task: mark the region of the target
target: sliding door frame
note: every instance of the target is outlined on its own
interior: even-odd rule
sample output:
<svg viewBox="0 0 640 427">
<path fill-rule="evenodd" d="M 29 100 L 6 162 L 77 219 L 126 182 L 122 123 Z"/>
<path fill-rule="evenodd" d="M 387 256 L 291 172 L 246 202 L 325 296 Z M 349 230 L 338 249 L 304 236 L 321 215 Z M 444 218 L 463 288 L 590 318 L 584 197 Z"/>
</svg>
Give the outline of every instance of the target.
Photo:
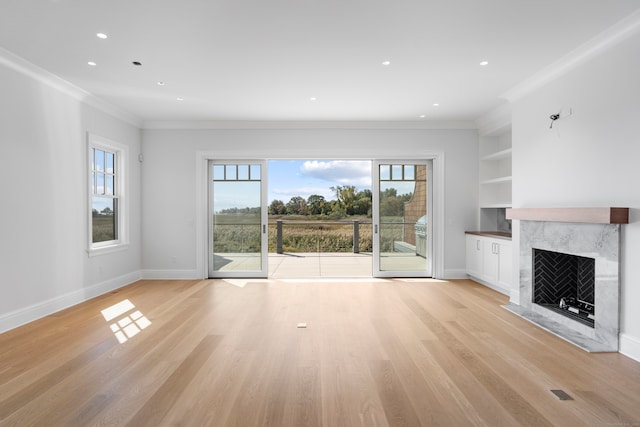
<svg viewBox="0 0 640 427">
<path fill-rule="evenodd" d="M 193 273 L 172 277 L 177 278 L 203 279 L 208 277 L 208 238 L 207 234 L 208 224 L 208 160 L 248 160 L 246 153 L 240 151 L 232 153 L 221 153 L 213 151 L 196 151 L 195 160 L 195 228 L 196 238 L 195 257 L 196 265 Z M 443 151 L 431 152 L 403 153 L 397 156 L 373 156 L 368 159 L 374 161 L 380 159 L 390 160 L 412 158 L 432 160 L 433 183 L 432 220 L 433 252 L 432 277 L 438 279 L 445 278 L 446 273 L 444 264 L 445 254 L 445 155 Z M 329 157 L 337 157 L 344 160 L 364 160 L 362 155 L 320 155 L 316 153 L 312 155 L 302 152 L 290 152 L 285 156 L 276 156 L 275 158 L 283 158 L 297 159 L 301 158 L 314 159 L 325 159 Z M 273 156 L 256 154 L 250 158 L 268 160 Z"/>
<path fill-rule="evenodd" d="M 268 221 L 267 203 L 268 175 L 268 161 L 263 159 L 248 159 L 242 160 L 220 159 L 213 159 L 208 161 L 208 178 L 207 182 L 208 206 L 208 225 L 207 229 L 208 239 L 207 261 L 209 278 L 231 278 L 235 277 L 248 278 L 266 278 L 268 275 L 268 235 L 267 231 Z M 216 248 L 213 229 L 216 226 L 215 221 L 215 214 L 213 210 L 215 196 L 213 170 L 214 165 L 223 166 L 234 166 L 245 165 L 249 166 L 249 171 L 251 165 L 256 165 L 260 166 L 260 178 L 259 182 L 260 194 L 260 222 L 259 226 L 260 240 L 260 268 L 253 270 L 217 270 L 213 267 Z M 248 182 L 249 177 L 244 181 L 236 177 L 229 182 Z"/>
<path fill-rule="evenodd" d="M 372 189 L 373 197 L 372 204 L 373 208 L 372 211 L 373 267 L 373 277 L 433 277 L 434 263 L 433 236 L 433 213 L 434 209 L 433 200 L 433 159 L 427 159 L 411 160 L 405 159 L 380 159 L 372 161 Z M 381 201 L 380 192 L 380 166 L 385 164 L 422 166 L 426 167 L 425 181 L 426 189 L 425 207 L 426 217 L 426 254 L 424 266 L 424 270 L 382 270 L 381 265 L 380 258 L 382 254 L 381 249 L 381 235 L 382 231 L 380 213 L 380 205 Z"/>
</svg>

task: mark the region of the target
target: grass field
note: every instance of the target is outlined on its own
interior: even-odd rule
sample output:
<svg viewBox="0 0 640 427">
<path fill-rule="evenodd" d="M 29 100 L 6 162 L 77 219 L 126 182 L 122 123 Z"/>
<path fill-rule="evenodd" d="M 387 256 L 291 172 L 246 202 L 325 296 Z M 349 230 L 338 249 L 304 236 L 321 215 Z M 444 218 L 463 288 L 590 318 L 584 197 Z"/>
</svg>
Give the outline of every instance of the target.
<svg viewBox="0 0 640 427">
<path fill-rule="evenodd" d="M 297 224 L 289 222 L 283 225 L 282 247 L 284 252 L 353 252 L 353 233 L 354 227 L 352 222 L 346 222 L 342 224 L 313 224 L 308 222 Z M 372 235 L 370 223 L 359 224 L 359 252 L 372 252 Z M 269 252 L 276 252 L 277 238 L 277 229 L 276 224 L 269 224 Z"/>
<path fill-rule="evenodd" d="M 307 219 L 296 222 L 287 219 L 283 226 L 282 248 L 284 252 L 353 252 L 353 223 L 351 219 L 340 222 L 336 221 L 329 223 L 322 220 L 313 221 Z M 247 253 L 258 252 L 260 247 L 260 235 L 261 229 L 259 217 L 252 215 L 239 215 L 216 215 L 216 225 L 214 229 L 214 240 L 216 244 L 216 253 Z M 394 251 L 394 242 L 403 239 L 404 226 L 386 224 L 381 230 L 381 251 L 386 252 Z M 372 227 L 369 219 L 361 219 L 366 222 L 359 223 L 359 251 L 364 253 L 373 251 L 372 232 Z M 268 251 L 272 253 L 277 252 L 277 231 L 276 218 L 270 218 L 268 228 Z"/>
<path fill-rule="evenodd" d="M 92 217 L 92 223 L 93 243 L 96 243 L 108 241 L 115 240 L 115 217 L 107 215 L 98 215 Z"/>
</svg>

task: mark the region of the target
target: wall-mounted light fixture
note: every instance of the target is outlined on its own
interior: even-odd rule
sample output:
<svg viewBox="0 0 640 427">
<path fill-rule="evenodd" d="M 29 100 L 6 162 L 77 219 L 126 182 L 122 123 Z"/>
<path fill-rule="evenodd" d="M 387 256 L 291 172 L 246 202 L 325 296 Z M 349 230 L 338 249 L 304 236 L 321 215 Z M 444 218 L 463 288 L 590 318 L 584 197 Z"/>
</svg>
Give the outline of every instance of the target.
<svg viewBox="0 0 640 427">
<path fill-rule="evenodd" d="M 557 120 L 562 119 L 566 119 L 573 115 L 573 108 L 571 107 L 564 107 L 559 110 L 557 114 L 553 114 L 549 117 L 551 121 L 550 125 L 550 129 L 553 129 L 554 122 Z"/>
</svg>

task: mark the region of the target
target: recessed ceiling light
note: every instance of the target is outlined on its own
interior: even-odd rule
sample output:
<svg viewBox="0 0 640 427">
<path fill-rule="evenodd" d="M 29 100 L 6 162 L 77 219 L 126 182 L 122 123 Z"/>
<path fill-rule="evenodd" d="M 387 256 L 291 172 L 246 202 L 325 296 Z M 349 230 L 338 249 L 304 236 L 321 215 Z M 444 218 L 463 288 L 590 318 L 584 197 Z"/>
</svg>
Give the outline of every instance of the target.
<svg viewBox="0 0 640 427">
<path fill-rule="evenodd" d="M 182 101 L 185 99 L 181 97 L 177 97 L 176 100 L 178 101 Z"/>
<path fill-rule="evenodd" d="M 424 118 L 427 116 L 423 114 L 418 117 L 420 118 Z"/>
<path fill-rule="evenodd" d="M 132 64 L 136 66 L 142 66 L 142 63 L 138 61 L 133 61 Z"/>
<path fill-rule="evenodd" d="M 314 102 L 318 100 L 317 99 L 316 97 L 310 97 L 310 99 L 309 97 L 310 101 Z"/>
<path fill-rule="evenodd" d="M 158 80 L 157 85 L 162 86 L 166 85 L 165 84 L 163 81 L 159 81 Z"/>
<path fill-rule="evenodd" d="M 94 66 L 93 67 L 97 66 L 97 63 L 93 61 L 90 61 L 86 63 L 90 66 Z"/>
<path fill-rule="evenodd" d="M 391 62 L 388 60 L 386 60 L 382 62 L 382 65 L 387 66 L 389 66 Z"/>
<path fill-rule="evenodd" d="M 433 106 L 435 107 L 439 107 L 440 104 L 438 103 L 434 103 Z"/>
<path fill-rule="evenodd" d="M 97 33 L 96 36 L 101 39 L 106 39 L 109 37 L 106 34 L 102 33 Z"/>
<path fill-rule="evenodd" d="M 488 61 L 483 61 L 479 63 L 480 66 L 484 66 L 488 65 Z"/>
</svg>

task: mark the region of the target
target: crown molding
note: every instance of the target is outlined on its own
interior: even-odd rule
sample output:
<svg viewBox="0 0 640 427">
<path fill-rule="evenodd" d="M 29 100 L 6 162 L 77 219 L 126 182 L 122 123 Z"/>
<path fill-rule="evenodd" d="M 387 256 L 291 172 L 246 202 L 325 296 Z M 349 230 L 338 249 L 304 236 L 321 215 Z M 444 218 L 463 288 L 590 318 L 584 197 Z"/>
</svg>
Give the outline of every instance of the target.
<svg viewBox="0 0 640 427">
<path fill-rule="evenodd" d="M 99 98 L 87 91 L 34 64 L 4 48 L 0 47 L 0 64 L 21 74 L 50 87 L 83 103 L 99 110 L 105 113 L 139 128 L 141 128 L 143 123 L 141 119 Z"/>
<path fill-rule="evenodd" d="M 627 39 L 640 31 L 640 8 L 628 16 L 614 25 L 561 58 L 503 94 L 500 97 L 512 102 L 522 97 L 547 84 Z"/>
<path fill-rule="evenodd" d="M 480 136 L 487 136 L 501 133 L 509 129 L 510 129 L 512 121 L 512 105 L 509 103 L 505 103 L 499 107 L 495 108 L 479 118 L 475 122 Z"/>
<path fill-rule="evenodd" d="M 426 129 L 437 129 L 442 130 L 453 129 L 457 130 L 464 129 L 476 129 L 476 124 L 472 121 L 255 121 L 233 120 L 223 121 L 207 120 L 199 121 L 144 121 L 142 128 L 146 130 L 235 130 L 240 129 L 263 130 L 291 130 L 322 129 L 358 129 L 362 130 L 379 129 L 417 130 Z"/>
</svg>

